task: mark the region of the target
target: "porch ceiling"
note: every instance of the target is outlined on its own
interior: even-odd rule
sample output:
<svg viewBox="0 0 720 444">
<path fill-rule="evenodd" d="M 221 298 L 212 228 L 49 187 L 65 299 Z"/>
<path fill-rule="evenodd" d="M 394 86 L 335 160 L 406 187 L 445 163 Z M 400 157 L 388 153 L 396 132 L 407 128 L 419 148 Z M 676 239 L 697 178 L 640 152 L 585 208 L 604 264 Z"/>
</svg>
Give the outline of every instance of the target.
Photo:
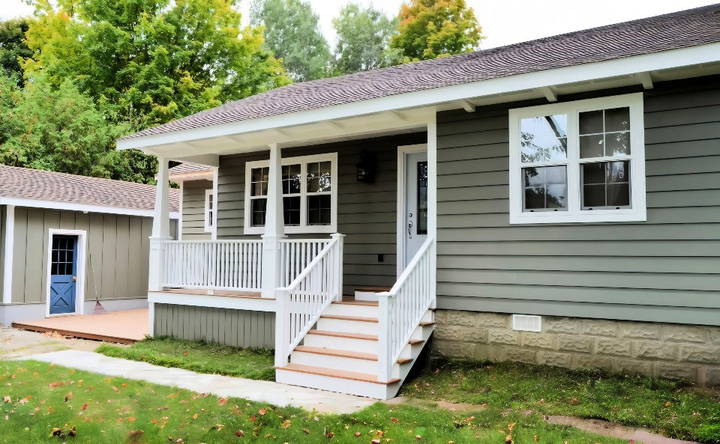
<svg viewBox="0 0 720 444">
<path fill-rule="evenodd" d="M 547 83 L 543 86 L 524 88 L 538 82 L 518 78 L 513 80 L 513 88 L 502 88 L 502 92 L 496 93 L 468 88 L 466 98 L 441 101 L 429 106 L 403 107 L 401 102 L 395 109 L 372 113 L 373 103 L 368 103 L 366 109 L 359 107 L 357 114 L 336 118 L 332 108 L 323 111 L 311 122 L 298 121 L 295 125 L 291 117 L 278 119 L 277 124 L 263 121 L 255 131 L 251 126 L 235 133 L 213 136 L 211 131 L 204 137 L 187 138 L 180 136 L 176 140 L 142 147 L 145 152 L 179 161 L 190 161 L 217 167 L 217 158 L 222 155 L 267 150 L 270 143 L 278 143 L 282 148 L 421 131 L 425 130 L 428 120 L 432 118 L 435 112 L 456 109 L 464 109 L 471 113 L 479 106 L 543 98 L 553 103 L 563 96 L 586 92 L 633 86 L 653 89 L 654 83 L 703 76 L 720 74 L 720 62 L 709 62 L 687 66 L 639 72 L 628 74 L 594 78 L 589 80 L 561 83 Z M 561 81 L 563 76 L 557 76 L 554 81 Z"/>
</svg>

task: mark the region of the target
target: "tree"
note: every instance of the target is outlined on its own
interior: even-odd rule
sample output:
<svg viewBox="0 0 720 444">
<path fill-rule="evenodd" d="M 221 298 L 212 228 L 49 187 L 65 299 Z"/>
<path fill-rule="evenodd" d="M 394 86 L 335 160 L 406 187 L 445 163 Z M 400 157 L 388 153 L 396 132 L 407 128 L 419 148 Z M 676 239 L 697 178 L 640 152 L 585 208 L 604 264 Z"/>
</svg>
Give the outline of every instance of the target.
<svg viewBox="0 0 720 444">
<path fill-rule="evenodd" d="M 392 38 L 391 47 L 397 49 L 402 54 L 404 61 L 413 61 L 430 59 L 442 56 L 470 52 L 477 48 L 479 42 L 482 38 L 481 30 L 472 8 L 467 7 L 465 0 L 410 0 L 410 4 L 403 4 L 400 11 L 399 33 Z"/>
<path fill-rule="evenodd" d="M 25 42 L 25 34 L 29 27 L 29 19 L 14 19 L 0 22 L 0 69 L 10 76 L 14 77 L 19 85 L 23 86 L 23 71 L 20 64 L 20 60 L 31 57 L 32 52 Z"/>
<path fill-rule="evenodd" d="M 397 20 L 390 20 L 382 12 L 371 7 L 363 8 L 354 3 L 350 3 L 341 9 L 339 16 L 332 21 L 337 34 L 336 56 L 334 66 L 337 72 L 343 74 L 369 70 L 384 67 L 393 64 L 393 59 L 388 52 L 388 46 L 392 35 L 396 32 Z"/>
<path fill-rule="evenodd" d="M 84 93 L 91 97 L 112 122 L 129 122 L 134 130 L 165 122 L 285 84 L 289 82 L 281 65 L 270 52 L 262 48 L 262 30 L 255 27 L 241 27 L 235 0 L 34 0 L 37 18 L 31 23 L 26 40 L 35 54 L 23 64 L 28 77 L 42 72 L 53 87 L 57 88 L 69 79 Z"/>
<path fill-rule="evenodd" d="M 307 1 L 299 0 L 257 0 L 252 5 L 251 16 L 252 24 L 264 26 L 264 35 L 266 47 L 282 60 L 283 64 L 294 80 L 303 81 L 321 78 L 326 76 L 330 67 L 331 57 L 328 45 L 319 28 L 318 18 Z"/>
<path fill-rule="evenodd" d="M 27 82 L 24 89 L 20 89 L 9 76 L 0 74 L 0 163 L 17 166 L 92 176 L 119 178 L 117 168 L 108 168 L 109 153 L 113 153 L 112 148 L 117 138 L 128 131 L 128 124 L 116 124 L 109 122 L 89 97 L 81 93 L 71 80 L 65 80 L 58 88 L 54 88 L 45 76 L 39 75 Z M 145 165 L 128 165 L 124 175 L 146 176 Z M 119 152 L 113 156 L 125 157 L 132 155 Z"/>
</svg>

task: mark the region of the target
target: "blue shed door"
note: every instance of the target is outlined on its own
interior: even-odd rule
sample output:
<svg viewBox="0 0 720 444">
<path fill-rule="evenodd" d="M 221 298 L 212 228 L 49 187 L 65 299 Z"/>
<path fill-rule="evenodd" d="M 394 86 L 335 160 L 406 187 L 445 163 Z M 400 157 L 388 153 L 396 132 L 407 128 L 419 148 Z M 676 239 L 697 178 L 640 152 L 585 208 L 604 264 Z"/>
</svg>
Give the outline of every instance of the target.
<svg viewBox="0 0 720 444">
<path fill-rule="evenodd" d="M 52 242 L 51 256 L 50 291 L 50 314 L 75 313 L 76 284 L 77 278 L 77 236 L 57 235 L 53 235 Z"/>
</svg>

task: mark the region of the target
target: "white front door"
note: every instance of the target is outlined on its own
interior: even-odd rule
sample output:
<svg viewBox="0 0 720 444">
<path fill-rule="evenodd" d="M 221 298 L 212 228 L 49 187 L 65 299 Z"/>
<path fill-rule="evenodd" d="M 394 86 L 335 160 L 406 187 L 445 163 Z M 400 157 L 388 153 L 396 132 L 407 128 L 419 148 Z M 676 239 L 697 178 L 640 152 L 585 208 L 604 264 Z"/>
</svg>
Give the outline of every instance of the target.
<svg viewBox="0 0 720 444">
<path fill-rule="evenodd" d="M 410 262 L 427 237 L 428 222 L 427 217 L 427 205 L 428 173 L 427 152 L 406 152 L 404 165 L 405 169 L 405 191 L 404 238 L 404 258 L 403 269 Z"/>
</svg>

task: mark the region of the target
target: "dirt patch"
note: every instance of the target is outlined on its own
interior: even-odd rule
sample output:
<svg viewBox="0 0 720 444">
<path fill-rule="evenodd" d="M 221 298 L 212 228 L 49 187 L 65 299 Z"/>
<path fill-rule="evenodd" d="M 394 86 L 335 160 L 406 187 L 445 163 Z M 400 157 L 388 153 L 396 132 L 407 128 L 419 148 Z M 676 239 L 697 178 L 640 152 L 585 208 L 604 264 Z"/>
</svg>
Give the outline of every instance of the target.
<svg viewBox="0 0 720 444">
<path fill-rule="evenodd" d="M 56 334 L 48 333 L 40 333 L 25 331 L 7 327 L 0 327 L 0 359 L 13 359 L 36 354 L 69 349 L 92 351 L 100 345 L 101 342 L 76 339 L 68 339 Z"/>
<path fill-rule="evenodd" d="M 454 412 L 473 411 L 477 411 L 486 409 L 488 405 L 482 404 L 481 405 L 468 403 L 456 403 L 442 400 L 436 401 L 431 401 L 404 397 L 400 396 L 383 402 L 389 405 L 410 405 L 422 407 L 435 407 Z"/>
<path fill-rule="evenodd" d="M 567 416 L 544 416 L 545 421 L 552 424 L 571 426 L 578 429 L 604 436 L 611 437 L 648 444 L 692 444 L 695 442 L 673 439 L 641 429 L 627 427 L 619 424 L 597 419 L 585 419 Z"/>
</svg>

